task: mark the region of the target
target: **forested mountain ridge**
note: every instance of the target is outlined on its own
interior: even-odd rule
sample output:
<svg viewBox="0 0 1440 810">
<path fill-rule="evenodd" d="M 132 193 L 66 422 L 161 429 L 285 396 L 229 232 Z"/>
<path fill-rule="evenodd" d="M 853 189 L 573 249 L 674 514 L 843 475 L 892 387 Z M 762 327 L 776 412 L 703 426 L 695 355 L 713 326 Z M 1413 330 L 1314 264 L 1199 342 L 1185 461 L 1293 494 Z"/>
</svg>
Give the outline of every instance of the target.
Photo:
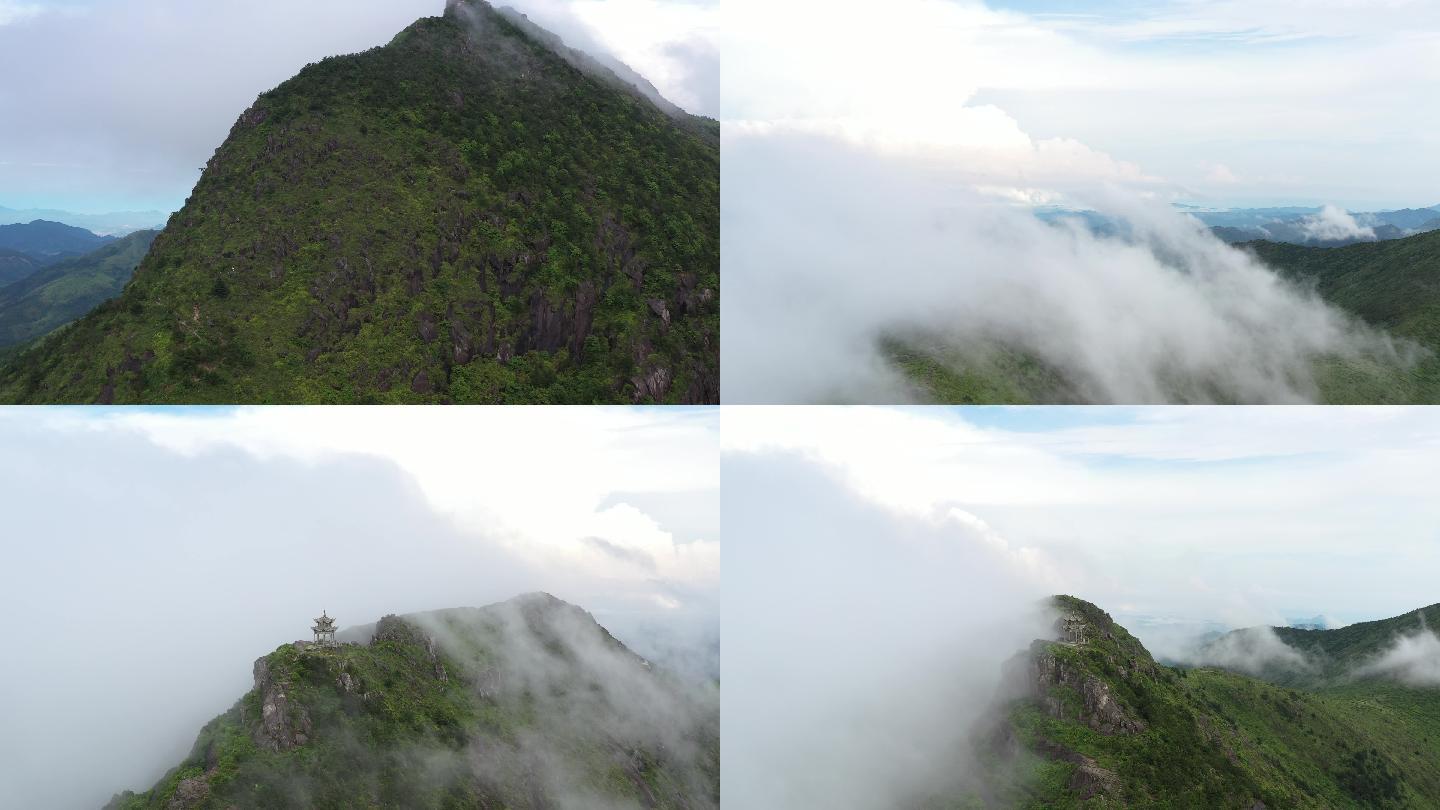
<svg viewBox="0 0 1440 810">
<path fill-rule="evenodd" d="M 719 150 L 713 122 L 667 114 L 613 75 L 606 79 L 479 0 L 448 3 L 444 16 L 417 21 L 384 47 L 311 65 L 244 112 L 121 296 L 12 361 L 0 376 L 0 399 L 21 402 L 715 402 L 719 378 Z"/>
<path fill-rule="evenodd" d="M 497 808 L 536 810 L 601 807 L 700 810 L 719 807 L 719 710 L 716 690 L 676 680 L 629 651 L 583 610 L 546 594 L 528 594 L 500 604 L 381 619 L 377 624 L 342 632 L 335 647 L 300 641 L 284 646 L 254 662 L 254 688 L 228 711 L 204 727 L 188 757 L 148 792 L 118 794 L 107 806 L 113 810 L 296 807 Z"/>
<path fill-rule="evenodd" d="M 1004 703 L 982 745 L 985 776 L 968 797 L 984 806 L 1014 806 L 1038 808 L 1132 807 L 1211 808 L 1428 808 L 1440 794 L 1440 689 L 1406 686 L 1384 678 L 1365 679 L 1334 688 L 1289 688 L 1219 668 L 1168 667 L 1157 663 L 1139 641 L 1095 605 L 1066 595 L 1051 602 L 1059 617 L 1053 638 L 1038 640 L 1009 664 L 1007 680 L 1018 694 Z"/>
</svg>

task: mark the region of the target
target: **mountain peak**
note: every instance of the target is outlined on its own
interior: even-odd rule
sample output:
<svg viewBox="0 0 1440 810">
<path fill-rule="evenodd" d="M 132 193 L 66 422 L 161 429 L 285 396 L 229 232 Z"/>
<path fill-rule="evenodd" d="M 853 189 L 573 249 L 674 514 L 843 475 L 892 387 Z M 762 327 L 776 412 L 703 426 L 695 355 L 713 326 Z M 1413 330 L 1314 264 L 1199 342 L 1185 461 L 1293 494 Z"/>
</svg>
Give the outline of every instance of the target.
<svg viewBox="0 0 1440 810">
<path fill-rule="evenodd" d="M 284 645 L 254 662 L 254 687 L 235 707 L 205 727 L 186 761 L 148 793 L 118 795 L 112 808 L 232 806 L 553 807 L 568 800 L 577 806 L 718 807 L 718 697 L 662 677 L 592 621 L 582 609 L 547 594 L 527 594 L 494 605 L 385 617 L 333 647 L 299 641 Z"/>
<path fill-rule="evenodd" d="M 317 62 L 262 96 L 241 116 L 120 297 L 0 368 L 0 400 L 41 402 L 612 403 L 713 403 L 719 398 L 719 152 L 717 131 L 698 119 L 668 115 L 631 85 L 483 3 L 467 0 L 409 26 L 385 46 Z"/>
</svg>

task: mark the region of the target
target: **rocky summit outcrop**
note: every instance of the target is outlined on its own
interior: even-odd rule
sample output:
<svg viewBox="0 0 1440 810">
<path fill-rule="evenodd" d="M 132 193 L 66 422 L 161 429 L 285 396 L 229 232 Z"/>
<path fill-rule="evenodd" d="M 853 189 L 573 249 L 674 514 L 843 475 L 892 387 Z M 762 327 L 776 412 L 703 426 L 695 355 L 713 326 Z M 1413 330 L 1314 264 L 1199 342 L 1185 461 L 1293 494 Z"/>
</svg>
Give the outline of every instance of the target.
<svg viewBox="0 0 1440 810">
<path fill-rule="evenodd" d="M 1405 692 L 1392 683 L 1352 678 L 1342 692 L 1291 688 L 1242 674 L 1209 668 L 1170 667 L 1157 664 L 1141 642 L 1096 605 L 1063 595 L 1049 602 L 1056 617 L 1052 632 L 1009 660 L 992 727 L 976 737 L 991 774 L 982 778 L 983 795 L 1000 797 L 993 806 L 1054 807 L 1229 807 L 1259 810 L 1269 807 L 1429 807 L 1440 792 L 1440 760 L 1424 756 L 1434 735 L 1435 697 L 1424 689 Z M 1382 622 L 1342 636 L 1307 634 L 1314 645 L 1336 649 L 1381 638 L 1393 626 Z M 1419 618 L 1401 618 L 1400 627 L 1416 626 Z"/>
<path fill-rule="evenodd" d="M 273 671 L 268 657 L 262 657 L 254 663 L 254 691 L 258 697 L 260 717 L 254 733 L 255 742 L 262 750 L 277 751 L 287 751 L 305 744 L 311 732 L 311 724 L 308 714 L 303 706 L 292 706 L 287 693 L 291 686 L 287 674 Z"/>
<path fill-rule="evenodd" d="M 1028 656 L 1031 686 L 1036 699 L 1048 714 L 1059 720 L 1077 720 L 1101 734 L 1134 734 L 1145 730 L 1146 725 L 1122 705 L 1107 682 L 1071 657 L 1059 653 L 1065 649 L 1051 642 L 1035 641 Z"/>
<path fill-rule="evenodd" d="M 1146 730 L 1146 724 L 1117 693 L 1112 681 L 1140 676 L 1153 677 L 1157 671 L 1155 661 L 1139 642 L 1118 626 L 1108 614 L 1087 603 L 1067 597 L 1055 599 L 1057 614 L 1052 638 L 1035 640 L 1029 650 L 1010 663 L 1012 681 L 1020 679 L 1027 694 L 1049 715 L 1058 720 L 1079 722 L 1099 733 L 1109 735 L 1137 734 Z"/>
<path fill-rule="evenodd" d="M 461 807 L 555 810 L 566 807 L 649 808 L 660 810 L 715 810 L 719 805 L 719 695 L 712 687 L 684 682 L 653 670 L 580 609 L 547 595 L 536 593 L 492 606 L 384 618 L 372 626 L 346 628 L 335 647 L 299 642 L 285 645 L 254 663 L 254 688 L 229 711 L 204 727 L 189 757 L 149 792 L 119 794 L 108 807 L 126 810 L 229 808 L 372 807 L 438 808 Z"/>
</svg>

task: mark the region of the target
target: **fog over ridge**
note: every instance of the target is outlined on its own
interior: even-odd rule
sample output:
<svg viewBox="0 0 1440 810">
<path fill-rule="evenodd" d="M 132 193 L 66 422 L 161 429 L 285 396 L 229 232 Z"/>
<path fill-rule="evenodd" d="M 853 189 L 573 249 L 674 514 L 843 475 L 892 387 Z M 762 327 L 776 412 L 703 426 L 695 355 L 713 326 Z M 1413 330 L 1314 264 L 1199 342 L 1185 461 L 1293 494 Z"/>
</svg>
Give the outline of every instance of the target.
<svg viewBox="0 0 1440 810">
<path fill-rule="evenodd" d="M 1128 403 L 1237 401 L 1259 403 L 1312 402 L 1318 395 L 1313 363 L 1326 356 L 1401 365 L 1414 350 L 1359 323 L 1214 236 L 1197 221 L 1115 185 L 1075 188 L 1070 194 L 1129 227 L 1117 237 L 1098 236 L 1077 223 L 1049 225 L 1023 209 L 997 204 L 969 187 L 967 172 L 938 162 L 883 155 L 824 135 L 727 131 L 722 172 L 723 262 L 731 293 L 724 305 L 728 328 L 722 335 L 726 400 L 740 402 L 887 401 L 907 390 L 878 349 L 881 338 L 896 335 L 976 354 L 997 346 L 1032 356 L 1061 372 L 1082 401 Z"/>
</svg>

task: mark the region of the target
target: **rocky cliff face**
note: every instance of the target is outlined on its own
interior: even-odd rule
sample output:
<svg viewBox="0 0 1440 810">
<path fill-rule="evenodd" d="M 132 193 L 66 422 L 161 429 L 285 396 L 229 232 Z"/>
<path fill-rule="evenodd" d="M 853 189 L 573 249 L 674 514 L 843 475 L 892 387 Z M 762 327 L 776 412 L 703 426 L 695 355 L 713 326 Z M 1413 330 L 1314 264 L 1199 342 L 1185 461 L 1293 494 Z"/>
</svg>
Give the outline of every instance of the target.
<svg viewBox="0 0 1440 810">
<path fill-rule="evenodd" d="M 258 659 L 254 665 L 254 691 L 257 695 L 260 708 L 260 716 L 254 737 L 256 744 L 263 750 L 279 752 L 292 750 L 306 743 L 312 730 L 312 725 L 304 705 L 292 706 L 287 694 L 290 685 L 288 672 L 272 670 L 268 657 Z M 303 650 L 303 644 L 296 649 Z"/>
<path fill-rule="evenodd" d="M 1107 682 L 1070 656 L 1061 654 L 1063 648 L 1051 642 L 1036 641 L 1029 652 L 1030 684 L 1034 697 L 1048 714 L 1058 720 L 1080 722 L 1103 735 L 1135 734 L 1145 730 L 1146 724 L 1135 717 L 1117 698 Z"/>
</svg>

